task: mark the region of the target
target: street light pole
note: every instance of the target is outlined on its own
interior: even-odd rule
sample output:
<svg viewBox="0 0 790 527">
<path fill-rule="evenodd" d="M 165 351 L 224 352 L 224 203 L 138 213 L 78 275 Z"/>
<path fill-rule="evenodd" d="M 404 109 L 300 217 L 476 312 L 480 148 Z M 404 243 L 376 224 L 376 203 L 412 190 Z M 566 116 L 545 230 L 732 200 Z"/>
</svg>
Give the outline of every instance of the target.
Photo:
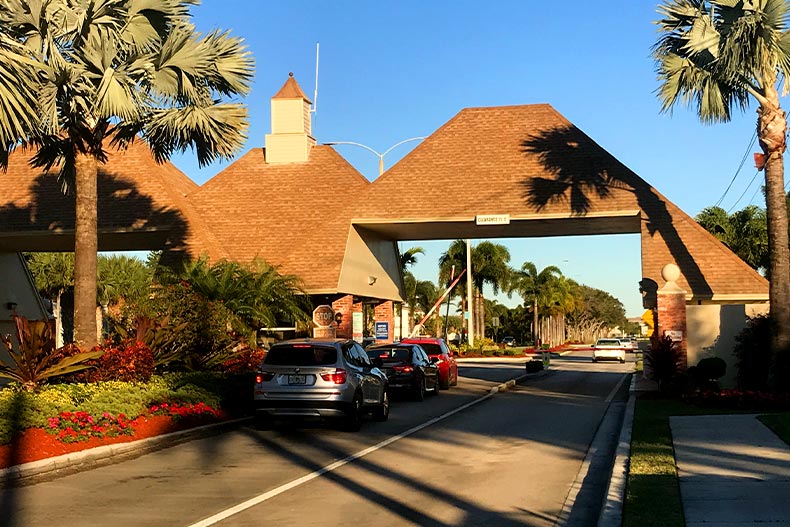
<svg viewBox="0 0 790 527">
<path fill-rule="evenodd" d="M 365 149 L 379 157 L 379 177 L 384 173 L 384 157 L 395 148 L 405 143 L 425 139 L 425 136 L 417 136 L 419 137 L 414 137 L 403 140 L 395 144 L 383 152 L 379 152 L 364 144 L 351 141 L 337 141 L 322 143 L 325 145 L 331 146 L 340 145 L 351 145 L 360 147 Z"/>
</svg>

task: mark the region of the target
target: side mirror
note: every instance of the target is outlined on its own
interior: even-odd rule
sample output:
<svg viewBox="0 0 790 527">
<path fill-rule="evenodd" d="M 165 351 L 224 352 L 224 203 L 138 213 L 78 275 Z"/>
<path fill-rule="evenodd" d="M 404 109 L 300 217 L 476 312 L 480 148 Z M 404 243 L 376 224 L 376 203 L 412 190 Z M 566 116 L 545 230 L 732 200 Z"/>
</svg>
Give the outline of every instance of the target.
<svg viewBox="0 0 790 527">
<path fill-rule="evenodd" d="M 439 362 L 439 358 L 437 357 L 433 357 L 429 359 L 432 364 L 435 364 Z"/>
</svg>

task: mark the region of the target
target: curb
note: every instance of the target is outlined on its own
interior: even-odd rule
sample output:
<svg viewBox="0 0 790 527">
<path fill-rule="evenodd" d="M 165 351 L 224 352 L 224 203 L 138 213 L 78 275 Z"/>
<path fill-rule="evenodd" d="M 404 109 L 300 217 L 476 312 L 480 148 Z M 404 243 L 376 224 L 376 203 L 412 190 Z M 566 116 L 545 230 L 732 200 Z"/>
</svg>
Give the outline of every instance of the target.
<svg viewBox="0 0 790 527">
<path fill-rule="evenodd" d="M 631 441 L 635 404 L 635 388 L 637 375 L 633 374 L 632 378 L 622 426 L 611 474 L 610 481 L 602 509 L 598 520 L 597 527 L 620 527 L 622 523 L 623 510 L 625 498 L 626 485 L 629 473 Z"/>
<path fill-rule="evenodd" d="M 206 425 L 139 440 L 96 447 L 55 457 L 13 466 L 0 470 L 0 488 L 7 486 L 24 484 L 45 478 L 59 472 L 63 475 L 76 472 L 90 465 L 98 466 L 111 464 L 175 445 L 193 439 L 210 436 L 244 422 L 249 421 L 250 417 Z"/>
</svg>

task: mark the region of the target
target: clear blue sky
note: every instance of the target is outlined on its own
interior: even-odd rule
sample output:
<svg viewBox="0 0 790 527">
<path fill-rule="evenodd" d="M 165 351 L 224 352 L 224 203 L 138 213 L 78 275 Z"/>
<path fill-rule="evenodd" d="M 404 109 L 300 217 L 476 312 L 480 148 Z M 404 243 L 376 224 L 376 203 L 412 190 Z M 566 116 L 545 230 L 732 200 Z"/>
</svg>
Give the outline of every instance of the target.
<svg viewBox="0 0 790 527">
<path fill-rule="evenodd" d="M 405 138 L 429 135 L 465 107 L 548 103 L 690 215 L 718 202 L 747 152 L 755 126 L 754 107 L 727 124 L 701 126 L 692 110 L 678 108 L 673 115 L 662 114 L 654 92 L 658 85 L 650 52 L 656 38 L 657 3 L 650 1 L 616 0 L 604 3 L 575 0 L 563 2 L 506 1 L 488 2 L 456 1 L 312 1 L 260 2 L 252 0 L 207 0 L 193 11 L 195 23 L 202 32 L 220 27 L 244 38 L 257 63 L 252 93 L 246 98 L 251 118 L 250 138 L 244 150 L 264 146 L 264 135 L 270 131 L 270 100 L 291 72 L 311 99 L 315 88 L 315 47 L 320 42 L 319 88 L 313 134 L 318 142 L 357 141 L 381 152 Z M 539 268 L 554 264 L 575 280 L 610 292 L 625 304 L 628 317 L 642 314 L 637 282 L 641 279 L 639 235 L 576 238 L 497 240 L 510 248 L 514 268 L 532 260 Z M 762 173 L 748 186 L 756 172 L 750 154 L 721 206 L 739 211 L 752 199 L 763 207 L 758 189 Z M 436 262 L 448 242 L 418 242 L 428 250 L 413 270 L 419 279 L 437 279 Z M 377 176 L 377 157 L 359 148 L 345 145 L 337 150 L 370 180 Z M 191 152 L 172 161 L 200 185 L 220 171 L 222 163 L 199 170 Z M 617 248 L 618 258 L 597 259 L 594 254 L 601 244 Z M 385 158 L 390 167 L 414 144 L 399 147 Z M 513 306 L 519 299 L 500 296 L 498 301 Z M 403 242 L 404 249 L 419 243 Z"/>
</svg>

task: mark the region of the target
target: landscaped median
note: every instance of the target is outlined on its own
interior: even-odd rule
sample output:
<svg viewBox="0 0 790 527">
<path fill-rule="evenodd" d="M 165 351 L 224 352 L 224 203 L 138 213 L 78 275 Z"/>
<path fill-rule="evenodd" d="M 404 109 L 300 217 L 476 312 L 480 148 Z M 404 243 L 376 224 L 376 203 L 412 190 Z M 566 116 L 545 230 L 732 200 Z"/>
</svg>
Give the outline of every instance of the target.
<svg viewBox="0 0 790 527">
<path fill-rule="evenodd" d="M 70 383 L 47 385 L 34 392 L 25 391 L 16 384 L 0 390 L 0 469 L 100 446 L 133 441 L 230 419 L 245 412 L 252 380 L 245 375 L 233 375 L 209 373 L 180 373 L 153 376 L 148 382 L 128 382 L 114 381 L 90 383 Z"/>
<path fill-rule="evenodd" d="M 745 413 L 758 413 L 784 407 L 788 404 L 787 400 L 779 401 L 772 395 L 766 395 L 770 400 L 763 400 L 756 392 L 724 391 L 683 399 L 669 397 L 656 393 L 641 394 L 636 401 L 631 442 L 631 455 L 623 519 L 623 527 L 681 527 L 685 525 L 669 418 L 675 416 Z M 790 412 L 765 414 L 758 418 L 790 445 Z"/>
</svg>

